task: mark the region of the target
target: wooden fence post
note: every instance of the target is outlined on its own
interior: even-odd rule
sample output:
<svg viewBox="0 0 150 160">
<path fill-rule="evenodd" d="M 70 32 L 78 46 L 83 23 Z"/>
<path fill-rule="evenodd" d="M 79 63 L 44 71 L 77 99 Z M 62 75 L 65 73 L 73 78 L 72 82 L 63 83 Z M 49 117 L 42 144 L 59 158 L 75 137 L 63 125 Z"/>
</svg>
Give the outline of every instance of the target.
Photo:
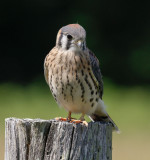
<svg viewBox="0 0 150 160">
<path fill-rule="evenodd" d="M 66 122 L 61 122 L 54 120 L 29 119 L 28 119 L 9 118 L 5 120 L 5 160 L 112 160 L 112 127 L 110 123 L 90 122 L 88 127 L 81 124 L 74 124 Z"/>
</svg>

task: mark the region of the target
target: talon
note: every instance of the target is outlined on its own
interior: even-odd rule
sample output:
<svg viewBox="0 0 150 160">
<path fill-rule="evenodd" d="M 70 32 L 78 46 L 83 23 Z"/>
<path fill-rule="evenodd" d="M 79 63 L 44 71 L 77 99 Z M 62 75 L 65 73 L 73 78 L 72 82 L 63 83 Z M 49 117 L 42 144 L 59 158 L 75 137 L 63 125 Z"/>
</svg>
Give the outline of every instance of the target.
<svg viewBox="0 0 150 160">
<path fill-rule="evenodd" d="M 56 120 L 60 120 L 61 117 L 55 117 L 57 118 L 53 118 Z"/>
<path fill-rule="evenodd" d="M 85 121 L 79 120 L 75 120 L 73 119 L 69 122 L 72 123 L 78 124 L 81 123 L 87 127 L 88 125 L 89 124 Z"/>
<path fill-rule="evenodd" d="M 84 121 L 82 121 L 83 124 L 87 127 L 88 127 L 88 122 Z"/>
<path fill-rule="evenodd" d="M 57 118 L 53 118 L 58 121 L 63 121 L 70 122 L 75 120 L 75 118 L 67 118 L 59 117 L 55 117 Z"/>
<path fill-rule="evenodd" d="M 73 123 L 77 123 L 75 124 L 82 123 L 82 121 L 80 120 L 71 119 L 72 120 L 69 122 Z"/>
<path fill-rule="evenodd" d="M 56 117 L 55 120 L 60 121 L 64 121 L 76 124 L 82 123 L 83 125 L 88 126 L 88 123 L 84 120 L 85 121 L 79 120 L 77 120 L 73 118 L 70 119 L 68 118 Z"/>
<path fill-rule="evenodd" d="M 67 118 L 60 117 L 56 117 L 55 120 L 62 121 L 67 121 Z"/>
</svg>

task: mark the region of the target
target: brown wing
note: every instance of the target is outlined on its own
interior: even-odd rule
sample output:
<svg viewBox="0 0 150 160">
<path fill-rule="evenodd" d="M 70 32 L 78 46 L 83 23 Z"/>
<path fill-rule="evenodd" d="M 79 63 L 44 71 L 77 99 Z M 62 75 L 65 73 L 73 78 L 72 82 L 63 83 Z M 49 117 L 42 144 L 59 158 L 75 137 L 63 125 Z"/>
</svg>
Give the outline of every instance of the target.
<svg viewBox="0 0 150 160">
<path fill-rule="evenodd" d="M 99 61 L 95 55 L 94 54 L 94 53 L 89 50 L 90 61 L 92 68 L 93 73 L 97 81 L 98 81 L 100 98 L 102 99 L 103 91 L 103 85 L 102 76 L 99 65 Z"/>
</svg>

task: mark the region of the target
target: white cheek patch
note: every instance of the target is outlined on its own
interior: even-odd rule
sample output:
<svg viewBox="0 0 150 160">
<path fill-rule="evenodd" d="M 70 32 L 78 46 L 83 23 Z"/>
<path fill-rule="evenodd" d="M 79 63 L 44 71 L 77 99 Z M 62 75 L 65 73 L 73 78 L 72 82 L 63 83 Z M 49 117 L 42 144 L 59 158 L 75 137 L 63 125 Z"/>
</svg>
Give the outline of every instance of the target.
<svg viewBox="0 0 150 160">
<path fill-rule="evenodd" d="M 68 39 L 67 38 L 64 34 L 61 40 L 62 48 L 65 49 L 67 45 L 68 41 Z"/>
</svg>

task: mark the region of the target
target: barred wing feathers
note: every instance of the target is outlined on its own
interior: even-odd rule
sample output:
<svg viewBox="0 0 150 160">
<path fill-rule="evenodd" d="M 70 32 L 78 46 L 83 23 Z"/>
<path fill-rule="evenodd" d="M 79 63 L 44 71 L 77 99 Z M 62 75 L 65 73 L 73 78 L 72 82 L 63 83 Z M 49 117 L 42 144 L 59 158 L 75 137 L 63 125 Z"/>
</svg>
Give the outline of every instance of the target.
<svg viewBox="0 0 150 160">
<path fill-rule="evenodd" d="M 89 50 L 90 61 L 92 68 L 93 74 L 95 77 L 97 82 L 96 83 L 98 82 L 99 91 L 100 97 L 102 100 L 103 90 L 103 85 L 102 76 L 99 65 L 99 61 L 95 55 L 94 54 L 94 53 Z"/>
</svg>

